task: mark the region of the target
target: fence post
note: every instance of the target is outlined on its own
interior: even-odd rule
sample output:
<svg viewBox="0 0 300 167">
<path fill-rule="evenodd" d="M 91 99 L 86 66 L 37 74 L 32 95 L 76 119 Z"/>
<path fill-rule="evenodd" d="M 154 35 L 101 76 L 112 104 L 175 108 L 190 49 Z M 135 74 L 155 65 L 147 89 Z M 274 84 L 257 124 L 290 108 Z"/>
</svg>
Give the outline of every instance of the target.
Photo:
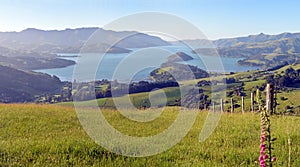
<svg viewBox="0 0 300 167">
<path fill-rule="evenodd" d="M 244 112 L 244 96 L 240 97 L 242 98 L 242 112 L 244 115 L 245 110 Z"/>
<path fill-rule="evenodd" d="M 213 112 L 215 112 L 215 103 L 213 101 Z"/>
<path fill-rule="evenodd" d="M 234 111 L 234 105 L 233 98 L 231 98 L 231 113 L 235 112 Z"/>
<path fill-rule="evenodd" d="M 224 112 L 224 103 L 222 98 L 220 101 L 220 104 L 221 112 Z"/>
<path fill-rule="evenodd" d="M 266 111 L 270 113 L 271 114 L 273 114 L 273 110 L 274 96 L 274 92 L 273 85 L 269 84 L 267 84 L 266 91 Z"/>
<path fill-rule="evenodd" d="M 274 96 L 273 103 L 273 113 L 275 114 L 276 113 L 277 105 L 277 91 L 275 87 L 274 90 L 274 94 L 273 98 Z"/>
<path fill-rule="evenodd" d="M 255 93 L 251 92 L 251 112 L 254 112 L 254 94 Z"/>
</svg>

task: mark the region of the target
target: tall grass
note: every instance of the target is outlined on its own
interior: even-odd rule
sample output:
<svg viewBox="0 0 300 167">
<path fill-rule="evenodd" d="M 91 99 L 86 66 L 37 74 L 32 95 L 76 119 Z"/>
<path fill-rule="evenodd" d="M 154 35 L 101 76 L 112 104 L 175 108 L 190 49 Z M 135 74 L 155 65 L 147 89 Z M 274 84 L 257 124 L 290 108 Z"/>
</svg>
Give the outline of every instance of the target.
<svg viewBox="0 0 300 167">
<path fill-rule="evenodd" d="M 93 142 L 86 134 L 83 130 L 78 120 L 73 108 L 50 105 L 40 105 L 28 104 L 20 105 L 14 104 L 6 105 L 0 104 L 0 166 L 258 166 L 260 126 L 260 118 L 259 114 L 248 113 L 244 114 L 223 114 L 218 126 L 211 136 L 205 141 L 200 144 L 198 137 L 208 112 L 200 112 L 193 127 L 184 139 L 174 147 L 160 154 L 154 156 L 139 158 L 124 157 L 107 151 Z M 290 139 L 291 166 L 300 166 L 300 130 L 300 118 L 288 116 L 271 116 L 272 126 L 272 132 L 278 139 L 274 144 L 277 160 L 274 166 L 287 166 L 289 158 L 288 139 Z M 140 123 L 129 120 L 113 110 L 103 110 L 104 114 L 108 121 L 117 129 L 126 134 L 140 136 L 149 136 L 160 132 L 167 128 L 176 118 L 178 111 L 174 108 L 166 108 L 160 117 L 152 122 L 144 123 Z"/>
</svg>

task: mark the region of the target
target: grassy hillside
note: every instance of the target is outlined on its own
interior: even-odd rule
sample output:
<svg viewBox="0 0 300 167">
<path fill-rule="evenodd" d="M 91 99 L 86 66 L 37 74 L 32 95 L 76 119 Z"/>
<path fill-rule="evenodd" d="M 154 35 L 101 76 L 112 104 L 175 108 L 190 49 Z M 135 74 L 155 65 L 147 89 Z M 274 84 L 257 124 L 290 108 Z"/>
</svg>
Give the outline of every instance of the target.
<svg viewBox="0 0 300 167">
<path fill-rule="evenodd" d="M 63 83 L 56 77 L 45 74 L 20 70 L 0 65 L 0 72 L 1 70 L 0 76 L 1 80 L 0 85 L 0 102 L 4 103 L 19 102 L 30 102 L 34 100 L 34 96 L 43 94 L 60 92 L 63 85 Z"/>
<path fill-rule="evenodd" d="M 223 114 L 222 118 L 213 134 L 203 143 L 198 142 L 198 137 L 208 112 L 199 112 L 197 119 L 192 129 L 183 140 L 174 147 L 163 153 L 153 156 L 141 158 L 130 158 L 117 155 L 106 151 L 91 140 L 83 130 L 72 107 L 64 107 L 52 105 L 36 105 L 32 104 L 22 105 L 10 104 L 8 105 L 0 104 L 0 166 L 258 166 L 257 161 L 259 154 L 259 138 L 260 130 L 259 125 L 260 119 L 258 114 Z M 271 118 L 273 135 L 278 138 L 274 145 L 277 158 L 276 166 L 287 166 L 288 158 L 288 132 L 291 140 L 291 166 L 300 166 L 300 130 L 300 117 L 293 117 L 277 116 Z M 108 109 L 104 110 L 104 114 L 109 122 L 117 129 L 124 133 L 132 135 L 141 135 L 145 136 L 158 133 L 164 130 L 173 122 L 177 115 L 176 108 L 167 108 L 158 119 L 147 123 L 140 123 L 127 120 L 118 113 Z"/>
<path fill-rule="evenodd" d="M 41 69 L 54 68 L 60 68 L 75 64 L 75 62 L 71 60 L 61 59 L 51 52 L 51 54 L 42 52 L 27 51 L 21 50 L 16 50 L 16 48 L 7 48 L 0 46 L 0 65 L 3 65 L 16 68 L 18 69 L 33 70 Z M 1 42 L 1 37 L 0 40 Z"/>
<path fill-rule="evenodd" d="M 300 64 L 296 64 L 292 65 L 288 65 L 281 68 L 275 71 L 275 73 L 281 74 L 279 73 L 283 72 L 289 68 L 294 68 L 296 70 L 300 69 Z"/>
<path fill-rule="evenodd" d="M 149 92 L 144 92 L 142 93 L 130 94 L 129 97 L 131 101 L 134 106 L 138 107 L 138 108 L 143 106 L 144 104 L 147 108 L 148 107 L 150 106 L 149 95 L 150 95 Z M 180 96 L 179 88 L 177 87 L 172 87 L 170 88 L 165 88 L 163 89 L 167 97 L 167 104 L 169 105 L 173 105 L 175 102 Z M 100 98 L 102 99 L 97 99 L 98 106 L 108 108 L 113 108 L 115 107 L 114 102 L 112 98 Z M 82 106 L 85 107 L 93 105 L 94 101 L 95 100 L 90 100 L 92 101 L 86 101 L 78 102 L 78 106 Z M 59 105 L 64 106 L 73 106 L 73 102 L 62 102 L 64 103 L 59 103 Z M 121 101 L 121 102 L 125 100 L 122 99 L 127 99 L 128 97 L 127 95 L 124 96 L 116 98 L 116 100 Z M 154 91 L 152 95 L 154 95 L 160 93 L 160 91 Z"/>
</svg>

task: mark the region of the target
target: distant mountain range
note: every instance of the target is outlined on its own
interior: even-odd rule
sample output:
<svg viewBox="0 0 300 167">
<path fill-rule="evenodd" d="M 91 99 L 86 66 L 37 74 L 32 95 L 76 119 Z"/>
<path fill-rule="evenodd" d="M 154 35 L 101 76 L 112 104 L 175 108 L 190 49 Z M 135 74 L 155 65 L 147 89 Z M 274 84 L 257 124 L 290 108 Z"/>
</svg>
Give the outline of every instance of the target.
<svg viewBox="0 0 300 167">
<path fill-rule="evenodd" d="M 267 35 L 262 33 L 257 35 L 252 35 L 245 37 L 222 39 L 211 41 L 216 47 L 216 49 L 221 56 L 232 57 L 242 57 L 246 59 L 239 61 L 239 64 L 243 65 L 258 66 L 265 68 L 271 68 L 285 64 L 289 64 L 299 62 L 300 54 L 300 33 L 284 33 L 276 35 Z M 195 50 L 195 52 L 202 54 L 211 55 L 216 55 L 214 49 L 204 47 Z M 187 41 L 193 44 L 193 43 L 200 42 L 204 43 L 204 40 L 195 40 L 193 41 Z"/>
<path fill-rule="evenodd" d="M 196 44 L 200 46 L 201 45 L 204 47 L 212 44 L 219 48 L 221 48 L 232 47 L 244 44 L 259 43 L 274 41 L 291 38 L 300 38 L 300 33 L 290 33 L 287 32 L 283 33 L 275 35 L 270 35 L 262 33 L 255 35 L 251 35 L 243 37 L 229 38 L 224 38 L 216 40 L 199 39 L 187 40 L 182 41 L 185 42 L 190 45 L 194 45 L 195 46 Z M 180 42 L 176 41 L 172 43 L 178 44 Z"/>
<path fill-rule="evenodd" d="M 262 33 L 261 33 L 257 35 L 251 35 L 244 37 L 231 38 L 221 39 L 213 41 L 214 44 L 219 47 L 232 47 L 243 44 L 260 43 L 274 41 L 276 41 L 289 38 L 300 38 L 300 33 L 289 33 L 285 32 L 287 33 L 283 33 L 276 35 L 270 35 Z"/>
<path fill-rule="evenodd" d="M 0 46 L 5 47 L 12 49 L 31 51 L 37 52 L 56 53 L 78 53 L 83 45 L 84 45 L 94 33 L 97 37 L 97 41 L 93 43 L 89 41 L 90 46 L 86 46 L 93 50 L 100 52 L 106 52 L 109 47 L 117 41 L 120 41 L 112 47 L 108 52 L 113 52 L 121 53 L 130 51 L 126 48 L 139 48 L 156 46 L 169 45 L 169 43 L 163 40 L 158 37 L 147 35 L 147 34 L 130 31 L 117 31 L 105 30 L 101 28 L 77 28 L 79 29 L 53 30 L 47 31 L 36 29 L 31 28 L 18 32 L 0 32 Z"/>
<path fill-rule="evenodd" d="M 157 46 L 169 45 L 171 44 L 157 37 L 138 32 L 128 31 L 117 32 L 117 31 L 106 30 L 99 28 L 88 28 L 68 29 L 59 31 L 55 30 L 46 31 L 37 29 L 30 28 L 19 32 L 0 32 L 0 64 L 23 69 L 39 69 L 63 67 L 74 64 L 75 62 L 68 60 L 57 58 L 56 53 L 79 53 L 83 47 L 85 52 L 92 52 L 99 53 L 103 52 L 114 53 L 127 53 L 131 51 L 128 48 L 139 48 Z M 94 34 L 94 38 L 89 38 Z M 118 44 L 114 42 L 119 41 Z"/>
</svg>

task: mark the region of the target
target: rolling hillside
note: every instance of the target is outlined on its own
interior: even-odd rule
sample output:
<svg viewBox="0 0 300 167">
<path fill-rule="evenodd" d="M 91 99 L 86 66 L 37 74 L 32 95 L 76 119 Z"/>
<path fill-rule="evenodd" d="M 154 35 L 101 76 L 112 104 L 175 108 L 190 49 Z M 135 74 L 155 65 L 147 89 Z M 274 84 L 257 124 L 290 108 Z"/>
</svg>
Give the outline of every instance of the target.
<svg viewBox="0 0 300 167">
<path fill-rule="evenodd" d="M 63 84 L 57 77 L 53 77 L 46 74 L 44 74 L 19 70 L 13 68 L 0 65 L 0 72 L 1 70 L 0 76 L 1 80 L 0 85 L 0 103 L 25 102 L 32 102 L 35 95 L 48 94 L 52 94 L 56 92 L 60 92 Z"/>
</svg>

